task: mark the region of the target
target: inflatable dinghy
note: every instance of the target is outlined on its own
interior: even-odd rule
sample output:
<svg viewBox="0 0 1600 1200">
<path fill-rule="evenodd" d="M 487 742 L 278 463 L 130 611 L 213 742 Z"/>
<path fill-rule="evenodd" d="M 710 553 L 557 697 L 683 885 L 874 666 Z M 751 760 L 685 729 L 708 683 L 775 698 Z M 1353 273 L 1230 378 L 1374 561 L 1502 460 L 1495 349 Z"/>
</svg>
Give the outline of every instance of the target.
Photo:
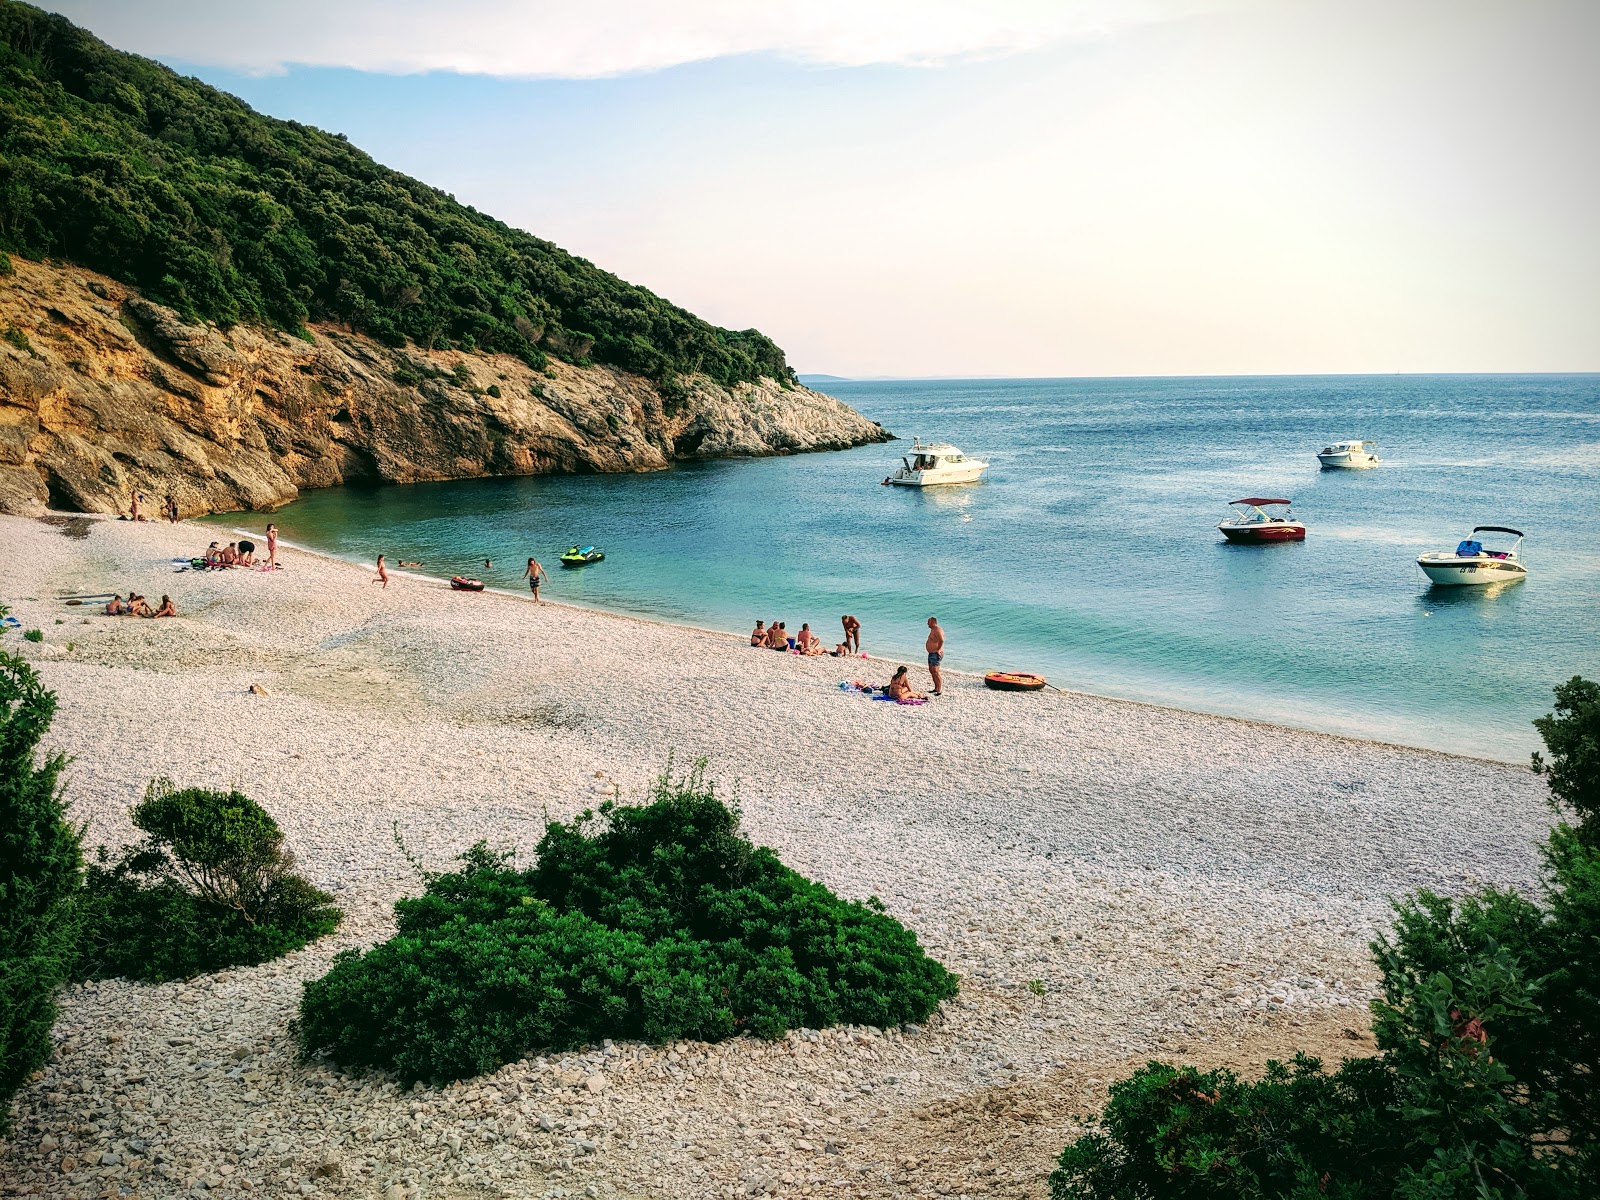
<svg viewBox="0 0 1600 1200">
<path fill-rule="evenodd" d="M 985 675 L 985 684 L 990 689 L 1006 691 L 1036 691 L 1048 686 L 1044 677 L 1029 673 L 992 672 Z"/>
<path fill-rule="evenodd" d="M 450 581 L 451 588 L 455 590 L 478 592 L 483 591 L 485 586 L 481 580 L 464 578 L 460 576 L 454 576 Z"/>
</svg>

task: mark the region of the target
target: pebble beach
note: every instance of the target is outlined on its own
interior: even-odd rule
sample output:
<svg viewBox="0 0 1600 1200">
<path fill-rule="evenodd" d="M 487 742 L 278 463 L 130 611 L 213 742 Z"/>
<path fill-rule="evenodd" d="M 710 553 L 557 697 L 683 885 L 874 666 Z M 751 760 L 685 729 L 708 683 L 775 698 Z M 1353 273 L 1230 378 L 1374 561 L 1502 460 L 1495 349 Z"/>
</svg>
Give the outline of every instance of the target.
<svg viewBox="0 0 1600 1200">
<path fill-rule="evenodd" d="M 1544 784 L 1525 767 L 1070 693 L 992 693 L 979 677 L 946 671 L 946 695 L 913 708 L 841 692 L 840 681 L 886 682 L 897 661 L 806 658 L 750 649 L 742 638 L 562 605 L 559 571 L 538 606 L 521 596 L 464 593 L 398 570 L 381 589 L 368 568 L 288 549 L 280 571 L 173 572 L 172 559 L 201 552 L 216 528 L 57 516 L 0 519 L 0 599 L 42 643 L 7 632 L 0 647 L 32 661 L 61 703 L 45 745 L 72 756 L 63 786 L 90 849 L 132 839 L 127 813 L 152 777 L 245 791 L 274 814 L 308 879 L 333 893 L 346 915 L 339 932 L 277 962 L 160 986 L 101 980 L 65 992 L 50 1065 L 17 1099 L 13 1134 L 0 1147 L 0 1196 L 698 1197 L 1044 1197 L 1051 1163 L 1116 1080 L 1151 1057 L 1252 1070 L 1301 1048 L 1330 1059 L 1370 1051 L 1365 1007 L 1375 980 L 1367 945 L 1389 918 L 1388 898 L 1411 890 L 1533 885 L 1550 816 Z M 300 1060 L 292 1027 L 303 983 L 325 973 L 337 952 L 388 938 L 394 900 L 422 889 L 400 846 L 434 869 L 482 838 L 530 854 L 548 819 L 567 819 L 611 796 L 637 801 L 670 759 L 681 769 L 701 758 L 754 840 L 847 898 L 875 896 L 962 980 L 960 993 L 923 1026 L 797 1030 L 778 1042 L 615 1044 L 522 1060 L 489 1076 L 431 1090 Z M 177 620 L 115 619 L 57 597 L 128 590 L 175 599 Z M 831 640 L 838 613 L 776 613 L 795 629 L 803 619 Z"/>
</svg>

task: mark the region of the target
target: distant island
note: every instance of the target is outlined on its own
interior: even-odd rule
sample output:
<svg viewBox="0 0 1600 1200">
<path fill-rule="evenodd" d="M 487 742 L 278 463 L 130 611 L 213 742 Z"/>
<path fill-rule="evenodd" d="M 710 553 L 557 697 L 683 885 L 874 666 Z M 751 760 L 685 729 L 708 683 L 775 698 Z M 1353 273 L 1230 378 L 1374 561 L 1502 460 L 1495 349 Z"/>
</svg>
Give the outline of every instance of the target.
<svg viewBox="0 0 1600 1200">
<path fill-rule="evenodd" d="M 284 504 L 302 488 L 359 479 L 394 481 L 559 470 L 641 470 L 686 457 L 841 448 L 888 437 L 876 424 L 800 385 L 780 348 L 756 329 L 725 330 L 548 242 L 503 224 L 438 190 L 380 165 L 341 136 L 259 114 L 235 97 L 107 45 L 63 18 L 17 2 L 0 4 L 0 245 L 0 407 L 21 404 L 6 429 L 33 427 L 18 450 L 0 455 L 0 509 L 31 512 L 43 504 L 115 512 L 133 490 L 172 491 L 182 512 Z"/>
<path fill-rule="evenodd" d="M 840 382 L 849 382 L 851 378 L 827 374 L 803 373 L 796 376 L 797 381 L 808 386 L 828 384 Z"/>
</svg>

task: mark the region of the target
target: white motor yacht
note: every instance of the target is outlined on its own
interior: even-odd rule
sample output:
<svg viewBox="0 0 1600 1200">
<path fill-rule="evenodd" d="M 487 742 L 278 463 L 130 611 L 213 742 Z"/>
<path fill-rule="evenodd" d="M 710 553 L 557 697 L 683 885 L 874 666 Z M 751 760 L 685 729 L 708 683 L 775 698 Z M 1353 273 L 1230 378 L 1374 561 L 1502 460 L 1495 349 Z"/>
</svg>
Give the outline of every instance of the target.
<svg viewBox="0 0 1600 1200">
<path fill-rule="evenodd" d="M 1481 526 L 1474 528 L 1468 538 L 1459 543 L 1454 552 L 1434 552 L 1421 555 L 1417 560 L 1419 567 L 1435 586 L 1480 585 L 1520 581 L 1528 575 L 1527 569 L 1520 561 L 1519 552 L 1524 536 L 1522 532 L 1504 527 Z M 1477 536 L 1480 532 L 1510 535 L 1515 540 L 1507 550 L 1487 550 Z"/>
<path fill-rule="evenodd" d="M 1378 466 L 1382 460 L 1376 455 L 1376 442 L 1356 440 L 1344 440 L 1325 447 L 1316 455 L 1324 469 L 1364 469 Z"/>
<path fill-rule="evenodd" d="M 944 443 L 923 444 L 916 439 L 911 454 L 902 458 L 902 465 L 883 481 L 887 484 L 921 487 L 976 482 L 989 464 L 984 461 L 966 458 L 956 446 Z"/>
</svg>

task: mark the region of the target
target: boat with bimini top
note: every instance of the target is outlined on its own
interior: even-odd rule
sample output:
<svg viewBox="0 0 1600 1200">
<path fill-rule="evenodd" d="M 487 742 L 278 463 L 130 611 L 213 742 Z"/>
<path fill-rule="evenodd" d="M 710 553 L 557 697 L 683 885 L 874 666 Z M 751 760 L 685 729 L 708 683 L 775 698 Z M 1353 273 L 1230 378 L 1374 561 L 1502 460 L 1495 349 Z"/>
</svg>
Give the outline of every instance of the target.
<svg viewBox="0 0 1600 1200">
<path fill-rule="evenodd" d="M 1289 509 L 1290 499 L 1251 497 L 1229 502 L 1235 512 L 1216 527 L 1231 544 L 1262 544 L 1275 542 L 1303 540 L 1306 532 L 1304 524 L 1294 518 Z M 1281 512 L 1267 510 L 1281 508 Z"/>
<path fill-rule="evenodd" d="M 1516 582 L 1526 578 L 1528 573 L 1520 558 L 1520 547 L 1525 535 L 1520 531 L 1505 527 L 1479 526 L 1451 552 L 1434 552 L 1420 555 L 1416 562 L 1434 586 L 1458 586 Z M 1515 539 L 1507 550 L 1488 550 L 1477 536 L 1482 533 L 1503 534 Z"/>
</svg>

